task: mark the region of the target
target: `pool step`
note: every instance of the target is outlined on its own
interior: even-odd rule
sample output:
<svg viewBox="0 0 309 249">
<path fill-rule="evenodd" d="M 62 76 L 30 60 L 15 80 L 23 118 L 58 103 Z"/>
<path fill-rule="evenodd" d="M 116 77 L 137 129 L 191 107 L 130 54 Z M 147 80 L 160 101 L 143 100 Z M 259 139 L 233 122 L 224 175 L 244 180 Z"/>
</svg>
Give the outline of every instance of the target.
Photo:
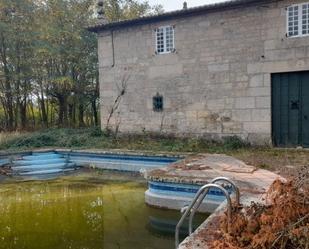
<svg viewBox="0 0 309 249">
<path fill-rule="evenodd" d="M 25 176 L 29 176 L 55 174 L 74 170 L 77 168 L 75 163 L 71 161 L 69 156 L 59 154 L 55 152 L 37 152 L 30 155 L 23 156 L 19 159 L 13 161 L 12 169 L 14 174 Z"/>
<path fill-rule="evenodd" d="M 40 165 L 53 164 L 57 164 L 66 163 L 67 160 L 64 158 L 59 158 L 55 159 L 47 159 L 41 160 L 43 159 L 34 160 L 36 159 L 30 160 L 26 160 L 22 159 L 22 160 L 13 161 L 13 165 L 23 166 L 32 165 Z"/>
<path fill-rule="evenodd" d="M 19 166 L 14 166 L 11 168 L 15 171 L 23 171 L 21 172 L 28 171 L 34 171 L 48 169 L 57 169 L 70 168 L 74 168 L 75 166 L 75 164 L 73 163 L 58 163 L 56 164 L 35 165 Z"/>
<path fill-rule="evenodd" d="M 36 171 L 24 172 L 23 172 L 18 175 L 24 176 L 31 175 L 31 176 L 36 175 L 42 175 L 53 174 L 66 172 L 70 171 L 74 171 L 76 169 L 72 168 L 67 168 L 63 169 L 57 169 L 41 170 Z"/>
<path fill-rule="evenodd" d="M 9 163 L 10 162 L 9 159 L 0 159 L 0 166 L 3 166 Z"/>
<path fill-rule="evenodd" d="M 30 161 L 35 160 L 39 160 L 56 159 L 63 158 L 63 156 L 61 154 L 53 153 L 54 154 L 50 153 L 45 153 L 47 154 L 43 153 L 45 154 L 39 154 L 27 156 L 23 156 L 23 160 L 30 160 Z"/>
</svg>

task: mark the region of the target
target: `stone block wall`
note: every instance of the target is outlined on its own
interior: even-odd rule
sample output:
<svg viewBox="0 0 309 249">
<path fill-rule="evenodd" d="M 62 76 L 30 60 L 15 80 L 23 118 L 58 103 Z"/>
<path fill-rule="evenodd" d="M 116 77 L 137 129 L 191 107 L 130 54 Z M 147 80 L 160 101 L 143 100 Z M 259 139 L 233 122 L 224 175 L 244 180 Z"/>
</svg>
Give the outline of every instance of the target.
<svg viewBox="0 0 309 249">
<path fill-rule="evenodd" d="M 201 15 L 148 24 L 101 32 L 99 38 L 100 81 L 101 105 L 101 123 L 103 130 L 106 126 L 108 117 L 124 81 L 126 82 L 126 93 L 121 98 L 119 106 L 110 120 L 110 127 L 118 128 L 120 132 L 127 133 L 157 132 L 182 136 L 203 136 L 217 138 L 224 136 L 236 135 L 255 143 L 271 143 L 271 73 L 309 70 L 309 37 L 286 38 L 286 7 L 299 1 L 282 0 L 243 8 L 218 11 Z M 175 25 L 175 53 L 160 55 L 155 55 L 155 28 L 166 25 Z M 152 98 L 158 93 L 164 97 L 164 112 L 153 112 Z"/>
</svg>

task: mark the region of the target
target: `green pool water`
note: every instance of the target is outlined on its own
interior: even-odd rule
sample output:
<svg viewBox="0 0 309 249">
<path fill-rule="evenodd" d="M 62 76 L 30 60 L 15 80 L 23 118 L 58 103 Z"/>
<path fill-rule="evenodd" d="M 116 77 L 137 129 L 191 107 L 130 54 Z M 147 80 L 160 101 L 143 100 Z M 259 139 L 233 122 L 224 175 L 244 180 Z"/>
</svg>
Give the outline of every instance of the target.
<svg viewBox="0 0 309 249">
<path fill-rule="evenodd" d="M 144 193 L 147 187 L 143 179 L 137 176 L 115 173 L 90 171 L 59 178 L 54 180 L 34 181 L 1 181 L 0 186 L 0 249 L 137 249 L 161 249 L 174 248 L 174 227 L 180 216 L 179 212 L 156 209 L 144 205 Z M 205 217 L 199 215 L 196 226 L 202 222 Z"/>
</svg>

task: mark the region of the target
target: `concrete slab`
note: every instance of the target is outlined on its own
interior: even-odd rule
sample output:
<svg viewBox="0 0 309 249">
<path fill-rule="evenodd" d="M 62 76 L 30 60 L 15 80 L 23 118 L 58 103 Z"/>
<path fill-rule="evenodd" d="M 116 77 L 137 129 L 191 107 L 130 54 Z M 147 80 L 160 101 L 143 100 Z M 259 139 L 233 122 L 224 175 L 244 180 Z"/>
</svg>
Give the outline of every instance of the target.
<svg viewBox="0 0 309 249">
<path fill-rule="evenodd" d="M 203 185 L 208 183 L 213 179 L 220 176 L 227 177 L 236 182 L 240 189 L 244 193 L 249 192 L 263 194 L 270 184 L 280 176 L 267 170 L 259 169 L 249 165 L 247 165 L 243 162 L 227 155 L 213 154 L 200 154 L 195 156 L 191 156 L 181 161 L 172 164 L 167 167 L 153 170 L 147 173 L 146 178 L 151 181 L 191 184 Z"/>
</svg>

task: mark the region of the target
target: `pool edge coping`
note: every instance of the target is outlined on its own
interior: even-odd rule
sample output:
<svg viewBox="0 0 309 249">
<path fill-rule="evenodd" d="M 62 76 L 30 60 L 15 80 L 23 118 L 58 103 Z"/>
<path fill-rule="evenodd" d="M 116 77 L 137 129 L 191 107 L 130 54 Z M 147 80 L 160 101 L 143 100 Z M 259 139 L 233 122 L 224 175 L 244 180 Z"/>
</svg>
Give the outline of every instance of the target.
<svg viewBox="0 0 309 249">
<path fill-rule="evenodd" d="M 103 154 L 101 155 L 108 154 L 123 155 L 140 156 L 144 156 L 173 157 L 181 159 L 183 159 L 189 156 L 196 155 L 200 153 L 184 152 L 177 152 L 155 151 L 150 151 L 136 150 L 114 149 L 90 149 L 92 148 L 86 149 L 72 149 L 57 147 L 50 147 L 52 148 L 32 149 L 28 149 L 12 151 L 10 150 L 4 150 L 0 151 L 0 157 L 5 156 L 11 155 L 26 154 L 36 152 L 67 152 L 84 153 Z"/>
</svg>

